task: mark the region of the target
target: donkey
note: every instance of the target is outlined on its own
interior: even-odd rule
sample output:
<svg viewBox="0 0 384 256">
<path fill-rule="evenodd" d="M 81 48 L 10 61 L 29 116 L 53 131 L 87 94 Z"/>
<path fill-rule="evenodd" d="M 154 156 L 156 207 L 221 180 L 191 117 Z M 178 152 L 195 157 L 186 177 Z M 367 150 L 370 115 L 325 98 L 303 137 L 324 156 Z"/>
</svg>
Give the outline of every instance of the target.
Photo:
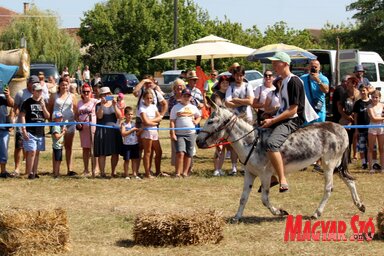
<svg viewBox="0 0 384 256">
<path fill-rule="evenodd" d="M 337 172 L 349 189 L 354 203 L 361 212 L 365 212 L 365 207 L 359 198 L 354 180 L 348 171 L 348 136 L 346 131 L 341 125 L 330 122 L 317 123 L 298 130 L 289 136 L 287 140 L 281 147 L 281 151 L 286 173 L 302 169 L 308 166 L 321 158 L 325 181 L 324 188 L 324 194 L 320 204 L 311 217 L 312 219 L 316 219 L 320 217 L 331 194 L 333 186 L 333 172 Z M 268 132 L 264 133 L 257 129 L 225 108 L 219 107 L 211 101 L 212 113 L 197 137 L 197 144 L 199 148 L 206 148 L 217 143 L 223 139 L 228 140 L 238 155 L 240 161 L 245 164 L 244 184 L 239 207 L 233 221 L 238 222 L 241 218 L 256 176 L 260 177 L 262 190 L 262 203 L 270 210 L 273 215 L 283 216 L 288 214 L 285 210 L 276 208 L 269 202 L 269 192 L 271 179 L 272 175 L 276 175 L 275 171 L 267 156 L 266 152 L 263 146 L 263 137 L 268 136 Z"/>
</svg>

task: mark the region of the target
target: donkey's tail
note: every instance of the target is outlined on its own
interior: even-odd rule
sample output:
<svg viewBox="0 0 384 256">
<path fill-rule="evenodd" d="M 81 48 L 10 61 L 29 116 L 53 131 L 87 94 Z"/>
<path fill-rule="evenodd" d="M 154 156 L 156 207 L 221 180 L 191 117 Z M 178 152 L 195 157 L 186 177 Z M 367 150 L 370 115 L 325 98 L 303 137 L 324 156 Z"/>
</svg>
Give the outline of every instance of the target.
<svg viewBox="0 0 384 256">
<path fill-rule="evenodd" d="M 355 180 L 355 179 L 350 173 L 348 169 L 349 158 L 350 154 L 349 147 L 347 147 L 347 148 L 343 154 L 341 164 L 337 167 L 334 169 L 334 173 L 338 172 L 341 176 L 349 180 Z"/>
</svg>

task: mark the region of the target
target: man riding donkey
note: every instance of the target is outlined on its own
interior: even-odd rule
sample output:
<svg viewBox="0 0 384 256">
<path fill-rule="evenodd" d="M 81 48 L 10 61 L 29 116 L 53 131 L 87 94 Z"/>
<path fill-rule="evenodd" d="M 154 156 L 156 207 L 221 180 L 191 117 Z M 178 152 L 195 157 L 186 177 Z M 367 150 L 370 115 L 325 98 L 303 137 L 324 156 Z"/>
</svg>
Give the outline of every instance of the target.
<svg viewBox="0 0 384 256">
<path fill-rule="evenodd" d="M 305 96 L 303 84 L 299 77 L 296 76 L 290 72 L 290 66 L 291 60 L 288 54 L 281 52 L 277 52 L 273 57 L 267 58 L 272 61 L 273 68 L 277 75 L 279 75 L 282 80 L 282 84 L 280 90 L 280 107 L 276 115 L 272 118 L 266 119 L 262 122 L 262 128 L 272 128 L 271 135 L 266 139 L 265 148 L 266 146 L 267 155 L 278 176 L 280 185 L 279 192 L 285 192 L 289 189 L 284 170 L 284 166 L 280 149 L 281 145 L 285 142 L 289 135 L 298 129 L 303 124 L 305 120 L 309 122 L 318 118 L 317 114 L 313 110 Z M 277 181 L 272 177 L 271 185 L 278 185 Z"/>
</svg>

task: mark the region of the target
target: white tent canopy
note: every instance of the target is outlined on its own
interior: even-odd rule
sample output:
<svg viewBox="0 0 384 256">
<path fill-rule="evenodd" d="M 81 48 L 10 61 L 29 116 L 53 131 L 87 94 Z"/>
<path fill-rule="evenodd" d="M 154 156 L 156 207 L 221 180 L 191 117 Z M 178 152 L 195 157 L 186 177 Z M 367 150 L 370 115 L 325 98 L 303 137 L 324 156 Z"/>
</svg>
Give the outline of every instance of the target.
<svg viewBox="0 0 384 256">
<path fill-rule="evenodd" d="M 209 59 L 222 58 L 241 57 L 250 55 L 254 50 L 254 49 L 236 44 L 232 43 L 228 40 L 223 38 L 212 35 L 210 35 L 197 40 L 195 40 L 192 44 L 167 52 L 151 58 L 149 59 L 177 59 L 192 60 L 196 60 L 197 56 L 201 56 L 201 59 Z"/>
</svg>

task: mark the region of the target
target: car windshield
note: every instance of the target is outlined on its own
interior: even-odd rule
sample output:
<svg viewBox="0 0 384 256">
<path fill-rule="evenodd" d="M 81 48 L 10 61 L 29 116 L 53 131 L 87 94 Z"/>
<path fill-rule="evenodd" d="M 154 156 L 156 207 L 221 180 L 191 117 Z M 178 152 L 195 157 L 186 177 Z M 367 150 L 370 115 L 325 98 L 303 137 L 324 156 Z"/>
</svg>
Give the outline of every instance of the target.
<svg viewBox="0 0 384 256">
<path fill-rule="evenodd" d="M 40 72 L 44 72 L 44 76 L 48 78 L 50 76 L 58 77 L 58 75 L 55 69 L 51 67 L 31 67 L 30 71 L 30 75 L 34 75 L 38 76 L 39 71 Z"/>
<path fill-rule="evenodd" d="M 127 80 L 136 80 L 137 82 L 138 78 L 133 74 L 127 74 L 126 77 Z"/>
<path fill-rule="evenodd" d="M 248 81 L 250 81 L 262 78 L 262 75 L 257 72 L 247 72 L 246 71 L 245 76 Z"/>
</svg>

